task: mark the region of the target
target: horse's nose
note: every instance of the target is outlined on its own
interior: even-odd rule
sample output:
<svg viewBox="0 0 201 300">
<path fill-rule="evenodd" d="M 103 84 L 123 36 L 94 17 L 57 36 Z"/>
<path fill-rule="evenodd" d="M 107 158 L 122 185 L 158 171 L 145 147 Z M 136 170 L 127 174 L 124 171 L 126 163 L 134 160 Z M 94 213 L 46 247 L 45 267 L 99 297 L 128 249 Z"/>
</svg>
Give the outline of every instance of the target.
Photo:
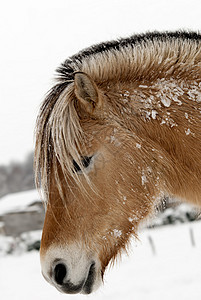
<svg viewBox="0 0 201 300">
<path fill-rule="evenodd" d="M 97 289 L 100 285 L 102 281 L 101 262 L 97 255 L 87 252 L 85 249 L 76 247 L 74 245 L 70 245 L 61 247 L 57 247 L 53 245 L 53 246 L 46 250 L 41 251 L 41 270 L 44 277 L 47 281 L 55 287 L 61 292 L 69 294 L 81 293 L 84 294 L 89 294 Z"/>
<path fill-rule="evenodd" d="M 58 289 L 64 293 L 73 294 L 81 292 L 81 291 L 87 294 L 91 293 L 95 278 L 95 262 L 93 261 L 89 264 L 88 268 L 88 272 L 86 272 L 85 277 L 81 279 L 77 285 L 73 283 L 68 275 L 67 267 L 64 263 L 60 262 L 56 264 L 53 270 L 52 275 L 53 282 L 55 282 Z"/>
<path fill-rule="evenodd" d="M 64 282 L 64 280 L 67 274 L 67 268 L 63 263 L 59 263 L 55 266 L 53 274 L 55 282 L 59 285 L 62 285 Z"/>
</svg>

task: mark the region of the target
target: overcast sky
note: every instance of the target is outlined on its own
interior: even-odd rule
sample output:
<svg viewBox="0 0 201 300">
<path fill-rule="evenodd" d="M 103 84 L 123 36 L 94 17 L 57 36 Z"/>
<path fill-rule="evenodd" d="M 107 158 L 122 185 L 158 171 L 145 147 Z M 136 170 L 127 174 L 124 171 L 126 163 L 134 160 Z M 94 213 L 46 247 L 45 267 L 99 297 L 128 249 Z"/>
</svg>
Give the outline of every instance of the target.
<svg viewBox="0 0 201 300">
<path fill-rule="evenodd" d="M 98 0 L 8 0 L 1 1 L 0 8 L 0 100 L 1 107 L 0 112 L 0 138 L 1 142 L 0 153 L 0 164 L 7 164 L 11 161 L 23 160 L 28 153 L 33 150 L 34 142 L 34 126 L 39 106 L 52 83 L 55 68 L 70 55 L 94 43 L 126 36 L 136 33 L 154 30 L 165 30 L 188 29 L 197 30 L 201 29 L 201 0 L 195 0 Z"/>
</svg>

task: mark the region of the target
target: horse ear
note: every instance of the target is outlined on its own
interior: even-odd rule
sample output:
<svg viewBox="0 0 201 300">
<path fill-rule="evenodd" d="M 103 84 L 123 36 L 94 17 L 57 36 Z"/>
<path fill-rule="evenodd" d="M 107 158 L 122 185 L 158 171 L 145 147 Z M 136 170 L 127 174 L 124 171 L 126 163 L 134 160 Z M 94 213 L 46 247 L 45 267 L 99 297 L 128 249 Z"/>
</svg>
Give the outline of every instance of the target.
<svg viewBox="0 0 201 300">
<path fill-rule="evenodd" d="M 96 108 L 100 107 L 100 97 L 98 88 L 96 84 L 90 76 L 83 72 L 76 72 L 75 75 L 74 79 L 75 89 L 75 94 L 77 98 L 81 103 L 81 104 L 85 110 L 89 113 L 93 114 Z"/>
</svg>

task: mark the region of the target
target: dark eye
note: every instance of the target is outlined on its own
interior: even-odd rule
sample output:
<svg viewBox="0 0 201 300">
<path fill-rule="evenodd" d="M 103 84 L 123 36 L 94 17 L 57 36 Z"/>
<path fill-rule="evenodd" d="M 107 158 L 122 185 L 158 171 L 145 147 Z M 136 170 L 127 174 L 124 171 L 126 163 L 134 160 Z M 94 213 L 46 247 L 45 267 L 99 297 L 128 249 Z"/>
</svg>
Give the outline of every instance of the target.
<svg viewBox="0 0 201 300">
<path fill-rule="evenodd" d="M 87 168 L 89 166 L 91 162 L 92 156 L 89 157 L 85 156 L 83 157 L 82 158 L 81 163 L 83 167 L 83 168 Z M 81 171 L 80 165 L 74 160 L 73 159 L 73 163 L 74 171 L 77 172 Z"/>
</svg>

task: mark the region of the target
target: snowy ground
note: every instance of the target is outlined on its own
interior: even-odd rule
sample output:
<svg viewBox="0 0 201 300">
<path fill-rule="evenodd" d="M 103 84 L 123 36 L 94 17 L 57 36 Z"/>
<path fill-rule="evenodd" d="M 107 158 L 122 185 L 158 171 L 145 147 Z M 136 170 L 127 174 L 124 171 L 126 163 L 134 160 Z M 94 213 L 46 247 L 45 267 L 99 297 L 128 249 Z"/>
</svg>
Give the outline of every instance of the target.
<svg viewBox="0 0 201 300">
<path fill-rule="evenodd" d="M 161 228 L 145 230 L 140 234 L 141 241 L 137 243 L 133 242 L 130 252 L 129 257 L 123 255 L 122 262 L 118 263 L 107 271 L 104 285 L 97 293 L 90 296 L 76 295 L 70 296 L 61 294 L 54 288 L 44 281 L 40 273 L 39 256 L 38 252 L 27 253 L 20 256 L 6 256 L 0 258 L 0 299 L 5 300 L 15 299 L 16 300 L 43 300 L 72 299 L 77 300 L 81 299 L 98 300 L 102 299 L 106 300 L 113 299 L 118 300 L 122 299 L 129 300 L 133 299 L 142 300 L 177 299 L 188 300 L 190 299 L 197 300 L 201 298 L 201 221 L 197 222 L 173 226 L 166 226 Z M 193 246 L 190 237 L 190 230 L 192 230 L 195 238 L 195 246 Z M 157 253 L 154 256 L 150 240 L 150 236 L 154 244 Z"/>
</svg>

